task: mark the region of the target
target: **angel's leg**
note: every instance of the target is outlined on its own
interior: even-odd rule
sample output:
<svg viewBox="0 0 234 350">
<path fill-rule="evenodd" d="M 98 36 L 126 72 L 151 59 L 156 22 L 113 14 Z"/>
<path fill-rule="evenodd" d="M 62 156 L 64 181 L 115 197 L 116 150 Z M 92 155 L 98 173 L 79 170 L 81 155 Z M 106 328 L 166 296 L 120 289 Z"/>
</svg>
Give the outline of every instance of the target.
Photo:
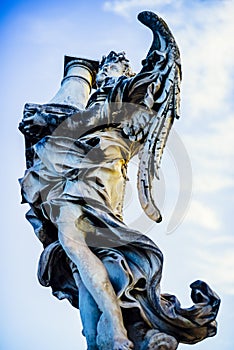
<svg viewBox="0 0 234 350">
<path fill-rule="evenodd" d="M 78 269 L 83 283 L 94 299 L 103 315 L 101 320 L 105 319 L 106 325 L 109 334 L 112 335 L 113 343 L 113 350 L 126 350 L 132 348 L 132 344 L 127 337 L 127 332 L 124 326 L 120 307 L 118 303 L 116 295 L 108 277 L 107 271 L 102 263 L 90 250 L 85 241 L 85 234 L 84 229 L 85 225 L 82 227 L 76 224 L 78 216 L 82 225 L 83 212 L 78 212 L 78 207 L 69 203 L 69 205 L 60 207 L 60 216 L 57 222 L 60 242 L 69 258 L 74 262 Z"/>
<path fill-rule="evenodd" d="M 82 332 L 86 339 L 87 345 L 87 350 L 98 350 L 96 341 L 97 337 L 97 327 L 100 317 L 101 313 L 95 301 L 84 285 L 80 277 L 78 272 L 73 273 L 74 278 L 79 290 L 79 307 L 83 328 Z"/>
</svg>

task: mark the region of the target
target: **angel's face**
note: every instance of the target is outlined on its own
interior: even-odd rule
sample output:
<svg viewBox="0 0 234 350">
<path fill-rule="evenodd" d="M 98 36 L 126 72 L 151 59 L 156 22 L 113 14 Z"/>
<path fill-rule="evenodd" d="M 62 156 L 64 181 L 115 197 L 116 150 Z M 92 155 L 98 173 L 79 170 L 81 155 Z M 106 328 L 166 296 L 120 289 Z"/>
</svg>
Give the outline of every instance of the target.
<svg viewBox="0 0 234 350">
<path fill-rule="evenodd" d="M 104 64 L 101 68 L 96 76 L 96 83 L 99 88 L 107 77 L 109 78 L 114 77 L 119 77 L 123 75 L 124 73 L 124 65 L 120 62 L 109 62 L 111 63 Z"/>
</svg>

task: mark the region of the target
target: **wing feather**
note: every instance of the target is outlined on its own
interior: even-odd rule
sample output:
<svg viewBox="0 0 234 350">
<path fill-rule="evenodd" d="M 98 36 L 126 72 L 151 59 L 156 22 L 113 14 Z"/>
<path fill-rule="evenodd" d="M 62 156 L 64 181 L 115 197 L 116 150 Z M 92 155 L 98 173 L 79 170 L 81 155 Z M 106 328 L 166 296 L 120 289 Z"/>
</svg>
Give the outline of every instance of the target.
<svg viewBox="0 0 234 350">
<path fill-rule="evenodd" d="M 161 222 L 161 214 L 155 201 L 152 184 L 154 178 L 159 179 L 159 170 L 164 148 L 173 123 L 175 118 L 179 118 L 180 89 L 181 71 L 179 50 L 174 38 L 169 29 L 163 20 L 153 13 L 148 11 L 144 11 L 138 15 L 139 20 L 153 31 L 154 37 L 153 42 L 143 66 L 141 73 L 145 72 L 149 67 L 152 69 L 153 56 L 157 59 L 154 65 L 153 71 L 157 70 L 157 77 L 156 81 L 150 83 L 144 100 L 144 104 L 153 111 L 153 116 L 145 127 L 148 130 L 146 136 L 143 147 L 139 156 L 138 183 L 138 192 L 141 205 L 146 214 L 153 220 L 157 222 Z"/>
</svg>

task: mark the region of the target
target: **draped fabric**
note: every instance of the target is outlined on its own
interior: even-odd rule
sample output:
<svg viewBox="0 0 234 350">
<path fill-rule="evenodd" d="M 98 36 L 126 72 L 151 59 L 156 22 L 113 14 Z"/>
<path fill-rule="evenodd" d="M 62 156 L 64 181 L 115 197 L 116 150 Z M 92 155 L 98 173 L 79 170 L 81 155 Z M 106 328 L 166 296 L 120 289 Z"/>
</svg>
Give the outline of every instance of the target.
<svg viewBox="0 0 234 350">
<path fill-rule="evenodd" d="M 173 121 L 179 114 L 179 89 L 181 74 L 179 50 L 171 33 L 163 21 L 151 12 L 145 11 L 139 15 L 139 20 L 153 30 L 154 37 L 153 42 L 141 71 L 132 78 L 123 76 L 117 79 L 107 78 L 106 83 L 91 96 L 85 111 L 80 111 L 72 106 L 50 104 L 44 105 L 25 105 L 25 115 L 38 115 L 47 122 L 46 127 L 38 128 L 37 133 L 32 130 L 31 139 L 26 137 L 26 154 L 28 168 L 20 182 L 22 189 L 23 202 L 30 203 L 31 209 L 26 215 L 44 248 L 39 261 L 38 278 L 42 285 L 51 287 L 54 295 L 60 299 L 67 298 L 74 307 L 78 307 L 79 287 L 73 276 L 80 273 L 66 255 L 58 240 L 57 226 L 60 208 L 67 205 L 75 217 L 81 212 L 89 228 L 86 238 L 87 243 L 92 251 L 103 262 L 122 308 L 130 313 L 137 309 L 141 318 L 149 328 L 159 330 L 175 337 L 177 341 L 192 344 L 216 333 L 216 318 L 220 301 L 218 297 L 205 282 L 197 281 L 191 285 L 193 306 L 183 309 L 175 296 L 161 293 L 160 285 L 163 263 L 162 253 L 155 243 L 143 234 L 126 226 L 123 221 L 122 210 L 124 191 L 127 179 L 126 172 L 128 161 L 136 154 L 140 155 L 140 165 L 138 175 L 138 188 L 141 205 L 147 215 L 158 222 L 161 218 L 152 196 L 152 182 L 157 173 L 164 147 Z M 24 122 L 19 127 L 24 134 Z"/>
<path fill-rule="evenodd" d="M 154 242 L 144 235 L 127 227 L 122 220 L 122 210 L 123 196 L 126 179 L 126 168 L 133 151 L 132 143 L 128 139 L 121 137 L 121 130 L 117 127 L 97 130 L 78 139 L 62 136 L 46 136 L 33 146 L 34 156 L 33 165 L 26 171 L 25 175 L 20 181 L 22 189 L 23 201 L 29 203 L 31 208 L 27 216 L 44 247 L 39 263 L 38 276 L 39 280 L 42 285 L 51 287 L 54 295 L 60 299 L 67 298 L 74 307 L 78 307 L 78 289 L 74 279 L 73 274 L 76 269 L 64 252 L 58 240 L 56 224 L 59 212 L 59 208 L 63 205 L 70 205 L 73 210 L 79 207 L 92 228 L 87 234 L 87 242 L 93 252 L 101 259 L 107 270 L 111 281 L 123 309 L 138 309 L 142 318 L 150 328 L 155 328 L 174 336 L 178 341 L 188 343 L 195 343 L 216 333 L 216 324 L 215 319 L 219 304 L 219 299 L 204 282 L 198 281 L 192 285 L 192 299 L 195 304 L 190 309 L 183 309 L 175 296 L 160 293 L 160 284 L 163 262 L 163 257 L 160 250 Z"/>
</svg>

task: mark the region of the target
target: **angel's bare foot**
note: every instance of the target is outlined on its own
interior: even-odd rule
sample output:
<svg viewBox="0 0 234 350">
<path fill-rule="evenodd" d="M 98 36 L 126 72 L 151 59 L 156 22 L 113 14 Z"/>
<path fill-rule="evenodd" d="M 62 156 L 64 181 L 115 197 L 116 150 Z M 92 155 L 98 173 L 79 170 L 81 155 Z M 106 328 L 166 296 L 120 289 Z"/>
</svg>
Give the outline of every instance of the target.
<svg viewBox="0 0 234 350">
<path fill-rule="evenodd" d="M 150 329 L 147 333 L 145 337 L 145 342 L 143 343 L 142 350 L 176 350 L 178 346 L 178 342 L 177 341 L 174 337 L 154 329 Z"/>
<path fill-rule="evenodd" d="M 116 325 L 114 326 L 112 322 L 113 320 L 112 321 L 107 319 L 106 315 L 102 314 L 99 320 L 97 330 L 98 335 L 97 336 L 97 341 L 98 349 L 105 350 L 129 350 L 133 349 L 133 343 L 129 340 L 127 336 L 127 332 L 124 327 L 120 327 Z"/>
<path fill-rule="evenodd" d="M 114 343 L 113 350 L 129 350 L 133 349 L 133 343 L 125 337 L 121 338 L 116 337 L 114 340 Z"/>
</svg>

